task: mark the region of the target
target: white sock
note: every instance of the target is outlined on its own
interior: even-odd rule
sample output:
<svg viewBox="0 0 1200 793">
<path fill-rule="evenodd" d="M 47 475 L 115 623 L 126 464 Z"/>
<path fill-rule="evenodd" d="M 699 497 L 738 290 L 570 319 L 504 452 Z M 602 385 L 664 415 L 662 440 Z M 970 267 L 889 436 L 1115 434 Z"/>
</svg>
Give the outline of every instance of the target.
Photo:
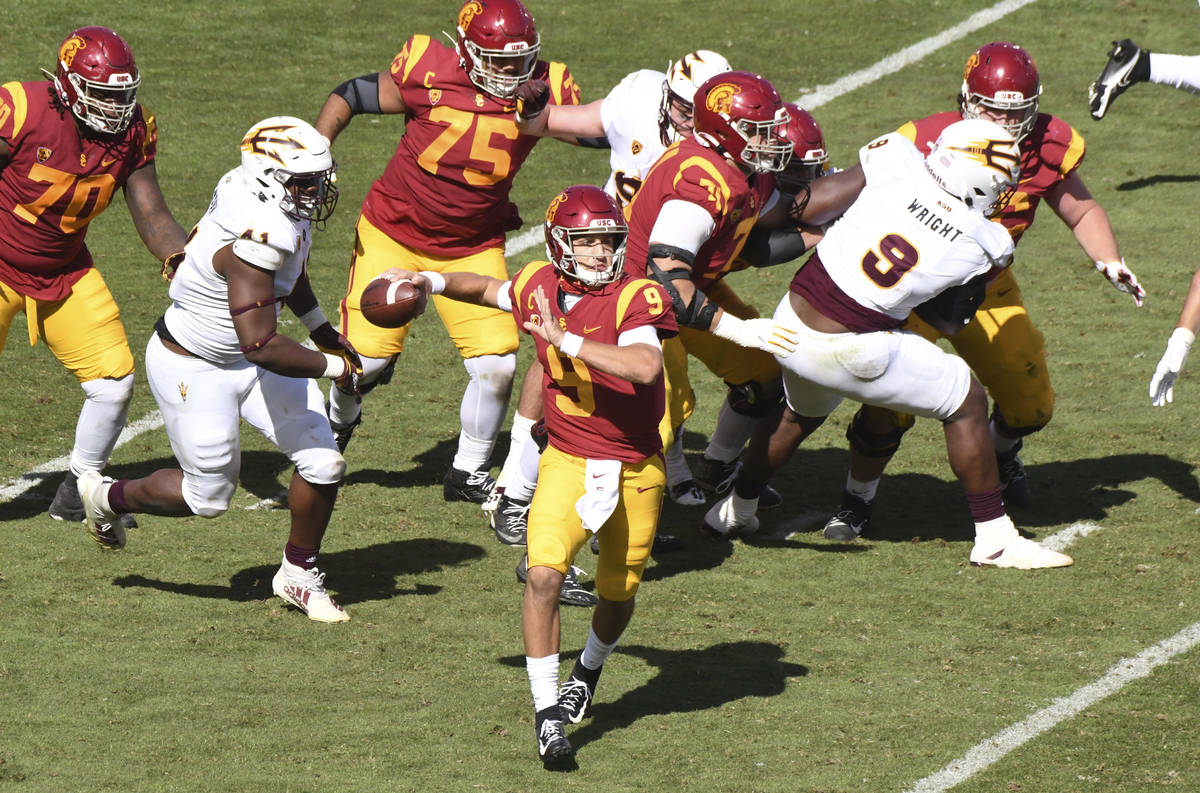
<svg viewBox="0 0 1200 793">
<path fill-rule="evenodd" d="M 530 431 L 536 420 L 524 416 L 517 412 L 513 417 L 510 432 L 510 441 L 509 450 L 501 470 L 497 478 L 497 486 L 507 488 L 509 481 L 521 463 L 522 448 L 531 440 Z"/>
<path fill-rule="evenodd" d="M 538 658 L 526 657 L 526 668 L 534 703 L 535 711 L 540 711 L 557 704 L 559 683 L 559 655 L 555 653 L 549 656 Z"/>
<path fill-rule="evenodd" d="M 848 475 L 846 486 L 846 491 L 852 495 L 870 504 L 875 497 L 880 480 L 876 479 L 868 482 L 862 482 Z"/>
<path fill-rule="evenodd" d="M 487 439 L 482 439 L 471 436 L 465 429 L 460 432 L 457 451 L 452 464 L 454 468 L 469 472 L 473 472 L 486 467 L 489 461 L 495 438 Z"/>
<path fill-rule="evenodd" d="M 706 457 L 727 463 L 737 459 L 750 437 L 759 418 L 746 416 L 738 413 L 725 400 L 720 409 L 717 422 L 704 453 Z"/>
<path fill-rule="evenodd" d="M 683 452 L 682 441 L 683 428 L 681 424 L 675 431 L 673 444 L 666 450 L 665 456 L 667 480 L 668 486 L 674 486 L 692 479 L 693 477 Z"/>
<path fill-rule="evenodd" d="M 1167 85 L 1185 90 L 1192 93 L 1200 93 L 1200 56 L 1185 56 L 1169 54 L 1150 53 L 1150 82 Z"/>
<path fill-rule="evenodd" d="M 590 629 L 588 638 L 580 658 L 580 663 L 586 668 L 593 671 L 600 668 L 615 648 L 617 641 L 610 643 L 605 643 L 598 639 L 594 629 Z"/>
<path fill-rule="evenodd" d="M 756 514 L 759 499 L 757 497 L 750 499 L 743 498 L 738 495 L 735 488 L 730 494 L 732 511 L 739 522 L 746 522 Z"/>
<path fill-rule="evenodd" d="M 531 441 L 525 445 L 517 469 L 513 471 L 505 490 L 505 495 L 512 499 L 527 502 L 531 500 L 538 481 L 538 469 L 541 455 L 536 442 Z"/>
<path fill-rule="evenodd" d="M 81 384 L 86 397 L 78 418 L 74 445 L 69 464 L 70 471 L 77 476 L 88 470 L 102 471 L 107 463 L 125 423 L 134 382 L 134 375 L 130 374 L 120 379 L 101 378 Z"/>
<path fill-rule="evenodd" d="M 986 547 L 1001 547 L 1013 538 L 1019 535 L 1009 515 L 1005 515 L 987 521 L 975 523 L 975 542 Z"/>
<path fill-rule="evenodd" d="M 486 355 L 465 359 L 463 363 L 470 377 L 460 405 L 460 419 L 462 430 L 453 467 L 467 471 L 475 471 L 485 467 L 489 462 L 492 450 L 506 414 L 516 365 L 516 354 Z"/>
</svg>

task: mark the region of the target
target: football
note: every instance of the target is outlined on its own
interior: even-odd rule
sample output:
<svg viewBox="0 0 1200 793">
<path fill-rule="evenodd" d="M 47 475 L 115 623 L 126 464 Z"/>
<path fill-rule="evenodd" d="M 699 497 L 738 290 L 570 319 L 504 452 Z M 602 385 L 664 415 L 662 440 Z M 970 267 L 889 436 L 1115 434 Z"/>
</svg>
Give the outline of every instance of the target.
<svg viewBox="0 0 1200 793">
<path fill-rule="evenodd" d="M 403 280 L 393 281 L 380 277 L 370 281 L 363 291 L 360 298 L 360 308 L 365 318 L 374 325 L 386 328 L 398 328 L 410 322 L 421 313 L 425 299 L 421 290 L 411 282 Z"/>
</svg>

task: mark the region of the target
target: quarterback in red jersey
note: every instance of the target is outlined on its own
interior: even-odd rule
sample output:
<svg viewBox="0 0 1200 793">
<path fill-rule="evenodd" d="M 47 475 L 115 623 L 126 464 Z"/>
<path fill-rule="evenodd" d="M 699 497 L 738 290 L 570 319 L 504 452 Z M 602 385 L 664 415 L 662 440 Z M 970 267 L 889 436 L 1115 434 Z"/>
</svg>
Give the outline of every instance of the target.
<svg viewBox="0 0 1200 793">
<path fill-rule="evenodd" d="M 0 349 L 4 344 L 16 313 L 25 311 L 31 345 L 43 338 L 53 354 L 75 375 L 87 396 L 79 417 L 68 472 L 48 511 L 57 520 L 83 521 L 84 512 L 75 483 L 80 474 L 104 468 L 124 424 L 133 385 L 134 362 L 117 307 L 84 242 L 89 223 L 107 207 L 117 189 L 122 189 L 135 226 L 147 248 L 162 262 L 184 247 L 185 233 L 168 209 L 157 180 L 154 162 L 157 139 L 155 119 L 136 102 L 140 76 L 128 43 L 107 27 L 84 27 L 70 33 L 59 47 L 55 73 L 45 72 L 49 81 L 9 82 L 0 87 L 0 207 L 0 301 Z"/>
<path fill-rule="evenodd" d="M 538 60 L 540 41 L 532 16 L 519 0 L 469 0 L 459 12 L 455 47 L 448 47 L 423 34 L 409 38 L 388 69 L 345 82 L 328 97 L 315 126 L 332 141 L 357 113 L 405 114 L 405 131 L 385 171 L 369 190 L 359 219 L 347 293 L 342 303 L 342 329 L 362 355 L 364 368 L 363 393 L 389 380 L 409 328 L 383 329 L 365 321 L 358 299 L 365 285 L 390 267 L 432 271 L 466 271 L 507 279 L 504 251 L 505 233 L 522 225 L 515 205 L 508 199 L 514 176 L 539 138 L 519 132 L 515 118 L 517 87 L 533 79 L 547 83 L 550 102 L 576 105 L 581 95 L 565 65 Z M 457 453 L 444 481 L 445 499 L 484 502 L 494 484 L 486 468 L 506 412 L 515 366 L 518 335 L 510 316 L 496 310 L 436 297 L 437 312 L 461 354 L 470 377 L 460 411 L 462 426 Z M 330 394 L 330 419 L 342 449 L 362 416 L 359 397 L 332 388 Z"/>
<path fill-rule="evenodd" d="M 1020 182 L 1009 204 L 998 217 L 1017 244 L 1032 222 L 1043 199 L 1073 233 L 1081 249 L 1118 290 L 1129 294 L 1139 307 L 1146 293 L 1122 258 L 1108 216 L 1088 190 L 1077 170 L 1085 155 L 1085 144 L 1078 132 L 1060 118 L 1037 111 L 1041 86 L 1036 67 L 1025 49 L 1009 42 L 994 42 L 977 49 L 965 62 L 959 112 L 945 112 L 904 124 L 898 131 L 913 141 L 926 154 L 943 129 L 962 118 L 982 118 L 1000 123 L 1018 139 L 1021 155 Z M 1019 455 L 1024 437 L 1043 428 L 1051 418 L 1055 398 L 1046 365 L 1044 342 L 1023 304 L 1013 267 L 991 271 L 986 296 L 972 322 L 948 340 L 976 374 L 995 402 L 990 423 L 1007 505 L 1026 508 L 1031 502 L 1028 481 Z M 840 510 L 825 526 L 825 537 L 851 540 L 868 527 L 878 480 L 914 417 L 873 407 L 862 407 L 847 430 L 851 451 L 851 469 Z M 932 340 L 943 335 L 914 315 L 905 326 Z"/>
<path fill-rule="evenodd" d="M 528 572 L 522 615 L 527 669 L 535 707 L 539 756 L 547 768 L 563 770 L 575 767 L 574 752 L 564 733 L 564 722 L 581 722 L 589 708 L 603 665 L 632 616 L 635 596 L 652 545 L 665 488 L 665 471 L 658 428 L 665 409 L 661 340 L 675 335 L 677 326 L 666 289 L 651 280 L 634 277 L 623 270 L 627 227 L 615 199 L 596 186 L 576 185 L 557 195 L 546 212 L 545 235 L 551 262 L 531 262 L 508 282 L 465 272 L 403 274 L 443 297 L 506 309 L 533 336 L 544 372 L 541 386 L 549 444 L 540 461 L 538 486 L 530 508 L 527 541 Z M 569 565 L 590 534 L 598 534 L 600 551 L 596 580 L 598 598 L 587 643 L 568 680 L 559 688 L 559 593 Z"/>
<path fill-rule="evenodd" d="M 630 236 L 627 266 L 631 272 L 659 281 L 669 293 L 680 328 L 680 342 L 668 344 L 666 351 L 670 429 L 679 426 L 687 414 L 691 394 L 684 348 L 730 385 L 730 394 L 722 408 L 709 445 L 695 472 L 696 482 L 722 493 L 732 480 L 737 458 L 756 422 L 778 405 L 782 392 L 779 366 L 771 352 L 791 352 L 771 319 L 741 318 L 723 309 L 707 293 L 735 268 L 747 265 L 738 256 L 752 228 L 768 214 L 785 215 L 787 202 L 779 201 L 774 176 L 787 166 L 793 145 L 781 135 L 790 117 L 776 89 L 762 77 L 745 71 L 727 71 L 711 78 L 695 92 L 693 136 L 669 147 L 653 165 L 629 207 Z"/>
</svg>

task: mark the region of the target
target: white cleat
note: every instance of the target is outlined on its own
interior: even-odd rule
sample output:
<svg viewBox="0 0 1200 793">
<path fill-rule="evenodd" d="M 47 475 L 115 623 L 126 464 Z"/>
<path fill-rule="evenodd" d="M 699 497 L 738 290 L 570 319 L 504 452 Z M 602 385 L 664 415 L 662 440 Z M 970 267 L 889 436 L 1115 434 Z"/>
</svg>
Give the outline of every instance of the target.
<svg viewBox="0 0 1200 793">
<path fill-rule="evenodd" d="M 84 523 L 90 535 L 105 550 L 120 550 L 125 546 L 127 537 L 124 523 L 120 520 L 118 515 L 110 509 L 103 506 L 106 500 L 103 496 L 114 480 L 108 477 L 104 477 L 96 471 L 86 471 L 78 478 L 77 486 L 84 513 Z"/>
<path fill-rule="evenodd" d="M 730 537 L 754 534 L 759 530 L 759 521 L 756 515 L 738 517 L 733 507 L 733 494 L 724 497 L 710 508 L 706 514 L 703 523 L 703 529 L 719 537 Z"/>
<path fill-rule="evenodd" d="M 306 613 L 310 620 L 329 623 L 344 622 L 350 620 L 349 616 L 328 594 L 323 585 L 325 574 L 320 572 L 315 568 L 308 570 L 292 565 L 285 560 L 273 578 L 272 585 L 274 594 Z"/>
<path fill-rule="evenodd" d="M 976 542 L 972 549 L 970 556 L 971 564 L 979 566 L 989 565 L 1004 568 L 1013 568 L 1022 570 L 1064 567 L 1073 565 L 1073 559 L 1069 556 L 1044 547 L 1030 539 L 1018 536 L 1005 541 L 1002 546 L 986 546 Z"/>
</svg>

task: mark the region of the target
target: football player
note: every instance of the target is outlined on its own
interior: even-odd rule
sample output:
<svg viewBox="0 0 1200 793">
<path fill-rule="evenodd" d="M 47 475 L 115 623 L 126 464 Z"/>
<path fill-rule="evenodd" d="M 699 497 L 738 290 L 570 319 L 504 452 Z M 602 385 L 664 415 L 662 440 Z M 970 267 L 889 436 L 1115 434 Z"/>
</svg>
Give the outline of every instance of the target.
<svg viewBox="0 0 1200 793">
<path fill-rule="evenodd" d="M 1096 80 L 1089 87 L 1089 106 L 1091 114 L 1097 120 L 1102 119 L 1117 97 L 1136 82 L 1151 82 L 1179 88 L 1194 94 L 1200 94 L 1200 56 L 1189 56 L 1155 53 L 1140 47 L 1129 38 L 1113 43 L 1106 65 Z"/>
<path fill-rule="evenodd" d="M 663 498 L 665 474 L 658 426 L 664 414 L 663 341 L 678 330 L 668 295 L 660 284 L 630 275 L 622 268 L 628 230 L 615 199 L 596 186 L 578 185 L 565 189 L 548 206 L 544 232 L 549 260 L 529 263 L 508 282 L 470 273 L 399 273 L 395 277 L 411 277 L 434 294 L 508 310 L 533 338 L 543 367 L 542 391 L 549 445 L 540 460 L 540 484 L 533 497 L 528 526 L 528 574 L 521 617 L 527 670 L 534 702 L 538 753 L 547 769 L 574 769 L 574 751 L 564 733 L 564 722 L 579 723 L 589 710 L 604 663 L 633 615 L 634 600 L 651 547 Z M 559 687 L 559 591 L 570 563 L 591 533 L 599 536 L 600 551 L 596 584 L 599 596 L 587 642 L 568 679 Z"/>
<path fill-rule="evenodd" d="M 148 380 L 163 417 L 179 469 L 163 469 L 141 479 L 115 481 L 90 470 L 79 478 L 79 492 L 92 536 L 106 549 L 122 549 L 127 537 L 116 516 L 136 512 L 167 516 L 217 517 L 227 511 L 237 486 L 240 463 L 239 421 L 244 419 L 287 455 L 295 466 L 288 493 L 291 524 L 282 562 L 272 581 L 273 592 L 319 622 L 343 622 L 349 616 L 327 593 L 316 561 L 345 467 L 324 412 L 322 392 L 312 378 L 329 377 L 350 394 L 361 367 L 352 346 L 334 330 L 321 311 L 305 271 L 315 225 L 321 227 L 336 205 L 335 168 L 328 141 L 306 122 L 290 117 L 271 117 L 253 126 L 241 141 L 241 164 L 226 174 L 217 185 L 209 208 L 192 232 L 170 288 L 171 305 L 157 322 L 146 351 Z M 311 332 L 311 338 L 323 352 L 306 348 L 277 331 L 277 315 L 285 302 Z"/>
<path fill-rule="evenodd" d="M 894 132 L 870 142 L 858 153 L 866 185 L 854 203 L 828 230 L 778 306 L 773 320 L 797 336 L 799 352 L 778 358 L 783 369 L 788 421 L 799 426 L 801 440 L 811 434 L 845 397 L 934 418 L 943 423 L 951 466 L 962 482 L 975 523 L 975 542 L 969 558 L 973 564 L 1026 569 L 1071 565 L 1072 559 L 1020 536 L 1006 512 L 988 426 L 986 395 L 962 358 L 945 352 L 916 333 L 898 332 L 912 310 L 949 289 L 960 289 L 1009 263 L 1014 243 L 1003 226 L 989 221 L 1008 201 L 1020 175 L 1020 155 L 1014 135 L 989 120 L 969 119 L 946 126 L 926 157 L 904 136 Z M 757 494 L 769 475 L 791 455 L 795 443 L 761 443 L 757 434 L 731 494 L 707 512 L 705 527 L 721 535 L 757 531 Z M 948 327 L 963 318 L 948 310 L 941 317 Z"/>
<path fill-rule="evenodd" d="M 1173 401 L 1173 385 L 1183 367 L 1197 332 L 1200 332 L 1200 269 L 1194 275 L 1176 327 L 1168 338 L 1167 347 L 1152 377 L 1149 389 L 1150 397 L 1154 406 L 1160 407 Z"/>
<path fill-rule="evenodd" d="M 341 306 L 341 328 L 363 356 L 362 392 L 389 381 L 409 328 L 378 328 L 363 319 L 358 297 L 369 281 L 394 265 L 413 270 L 468 271 L 503 279 L 508 277 L 504 257 L 505 233 L 522 225 L 515 205 L 508 199 L 514 177 L 539 138 L 519 131 L 514 118 L 517 87 L 533 78 L 547 82 L 548 100 L 556 104 L 578 104 L 580 93 L 566 65 L 539 60 L 540 38 L 531 14 L 519 0 L 468 0 L 458 14 L 457 35 L 451 48 L 423 35 L 412 35 L 387 69 L 344 82 L 329 97 L 316 120 L 317 129 L 333 142 L 356 114 L 405 114 L 405 129 L 394 156 L 366 195 L 358 222 L 347 292 Z M 444 499 L 483 503 L 495 485 L 487 470 L 491 453 L 505 416 L 515 370 L 518 335 L 511 317 L 492 308 L 464 304 L 436 296 L 437 313 L 462 356 L 470 378 L 460 406 L 461 432 L 454 460 L 444 479 Z M 359 395 L 330 390 L 329 417 L 343 451 L 362 415 Z"/>
<path fill-rule="evenodd" d="M 1034 62 L 1025 50 L 1010 42 L 993 42 L 978 49 L 966 61 L 957 111 L 940 113 L 902 125 L 899 131 L 926 153 L 943 129 L 964 118 L 984 118 L 1001 124 L 1018 140 L 1021 157 L 1020 181 L 1013 199 L 996 218 L 1007 228 L 1016 245 L 1034 220 L 1035 213 L 1043 199 L 1073 233 L 1079 246 L 1111 284 L 1141 306 L 1146 293 L 1122 257 L 1106 212 L 1088 190 L 1078 171 L 1086 150 L 1082 137 L 1062 119 L 1037 111 L 1041 85 Z M 1045 358 L 1044 340 L 1025 308 L 1013 268 L 996 268 L 989 276 L 986 297 L 971 323 L 948 340 L 980 379 L 994 402 L 990 425 L 1007 505 L 1028 508 L 1032 495 L 1020 455 L 1024 437 L 1041 430 L 1051 419 L 1055 402 Z M 824 528 L 826 538 L 851 540 L 869 527 L 873 502 L 883 470 L 900 445 L 901 437 L 913 423 L 912 415 L 874 407 L 862 407 L 848 427 L 851 465 L 840 509 Z M 905 326 L 929 339 L 939 338 L 939 331 L 915 316 Z"/>
<path fill-rule="evenodd" d="M 0 213 L 0 345 L 2 349 L 16 313 L 25 311 L 31 345 L 43 338 L 53 355 L 78 378 L 85 395 L 67 471 L 48 511 L 57 520 L 82 521 L 85 515 L 77 493 L 77 478 L 85 472 L 104 469 L 123 427 L 133 389 L 134 362 L 116 304 L 85 243 L 88 226 L 109 204 L 115 192 L 121 188 L 137 232 L 150 252 L 163 263 L 183 247 L 186 234 L 169 211 L 155 175 L 157 132 L 154 116 L 137 103 L 140 74 L 128 44 L 108 27 L 86 26 L 71 32 L 59 47 L 55 73 L 45 72 L 48 81 L 9 82 L 0 87 L 0 194 L 5 208 Z"/>
</svg>

